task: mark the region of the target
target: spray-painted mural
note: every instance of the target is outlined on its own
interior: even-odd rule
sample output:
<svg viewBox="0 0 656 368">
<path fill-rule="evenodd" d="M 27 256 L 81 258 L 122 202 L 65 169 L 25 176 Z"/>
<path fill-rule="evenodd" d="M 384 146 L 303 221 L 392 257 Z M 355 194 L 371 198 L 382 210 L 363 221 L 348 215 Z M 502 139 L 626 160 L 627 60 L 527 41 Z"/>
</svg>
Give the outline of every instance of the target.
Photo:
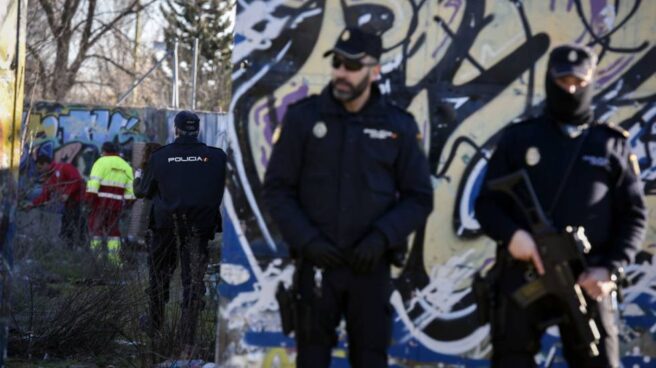
<svg viewBox="0 0 656 368">
<path fill-rule="evenodd" d="M 8 315 L 9 292 L 11 273 L 13 266 L 12 243 L 15 232 L 15 215 L 17 200 L 18 165 L 20 153 L 20 118 L 22 113 L 24 73 L 25 71 L 26 1 L 17 0 L 3 1 L 0 7 L 0 70 L 0 367 L 4 366 L 6 353 L 8 328 Z"/>
<path fill-rule="evenodd" d="M 49 102 L 37 102 L 32 107 L 23 128 L 23 148 L 20 165 L 21 169 L 21 180 L 28 180 L 34 177 L 34 163 L 38 155 L 44 154 L 54 158 L 57 162 L 68 162 L 74 164 L 84 176 L 88 176 L 93 164 L 100 154 L 100 148 L 105 141 L 111 141 L 117 144 L 122 155 L 130 162 L 132 155 L 132 143 L 143 141 L 163 143 L 171 142 L 174 138 L 173 120 L 177 111 L 163 109 L 145 108 L 130 108 L 53 103 Z M 198 112 L 201 119 L 201 139 L 221 147 L 225 146 L 225 130 L 224 115 L 220 114 Z"/>
<path fill-rule="evenodd" d="M 540 111 L 544 95 L 543 82 L 548 51 L 556 45 L 571 42 L 589 45 L 600 55 L 595 114 L 601 119 L 614 121 L 630 131 L 632 146 L 639 157 L 650 209 L 655 201 L 656 168 L 654 139 L 656 116 L 656 49 L 654 42 L 656 3 L 650 1 L 578 0 L 521 1 L 517 0 L 475 1 L 459 0 L 239 0 L 234 47 L 233 98 L 229 116 L 232 181 L 225 200 L 226 216 L 222 294 L 229 299 L 223 313 L 238 338 L 230 352 L 243 345 L 255 364 L 285 366 L 293 362 L 293 341 L 281 333 L 274 294 L 278 281 L 290 281 L 292 270 L 285 248 L 259 202 L 259 191 L 271 148 L 272 134 L 290 103 L 318 91 L 329 81 L 329 63 L 322 56 L 345 26 L 359 26 L 382 35 L 384 44 L 381 90 L 414 113 L 423 135 L 433 174 L 435 209 L 426 226 L 412 237 L 408 264 L 396 273 L 396 290 L 391 299 L 397 315 L 391 356 L 395 365 L 406 366 L 416 362 L 438 362 L 459 366 L 486 366 L 490 354 L 489 327 L 477 325 L 470 285 L 473 273 L 493 261 L 494 243 L 482 235 L 473 210 L 473 201 L 499 130 L 507 124 Z M 622 353 L 624 365 L 653 366 L 656 355 L 656 269 L 653 256 L 656 240 L 652 219 L 646 244 L 637 262 L 628 269 L 632 283 L 623 306 Z M 544 363 L 545 353 L 559 345 L 556 329 L 548 331 L 538 360 Z M 333 353 L 338 359 L 334 366 L 347 366 L 343 345 Z"/>
</svg>

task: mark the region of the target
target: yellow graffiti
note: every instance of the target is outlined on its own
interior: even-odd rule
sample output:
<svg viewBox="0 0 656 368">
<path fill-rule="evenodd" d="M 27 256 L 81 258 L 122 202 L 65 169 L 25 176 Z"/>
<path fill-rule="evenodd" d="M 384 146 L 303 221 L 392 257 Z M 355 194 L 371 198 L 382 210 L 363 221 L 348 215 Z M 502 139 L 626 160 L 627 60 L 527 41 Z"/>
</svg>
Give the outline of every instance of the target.
<svg viewBox="0 0 656 368">
<path fill-rule="evenodd" d="M 0 33 L 4 36 L 0 37 L 0 171 L 8 170 L 12 175 L 14 182 L 18 177 L 18 164 L 20 157 L 20 121 L 22 113 L 23 99 L 23 83 L 25 67 L 25 19 L 26 1 L 12 1 L 8 3 L 4 2 L 0 11 Z"/>
<path fill-rule="evenodd" d="M 286 349 L 280 348 L 275 348 L 268 350 L 266 355 L 262 363 L 262 368 L 295 368 L 295 362 L 290 359 Z"/>
<path fill-rule="evenodd" d="M 267 350 L 265 357 L 262 362 L 262 368 L 296 368 L 295 359 L 295 354 L 289 354 L 290 350 L 282 348 L 272 348 Z M 333 358 L 347 359 L 347 354 L 344 349 L 334 349 L 332 354 Z"/>
</svg>

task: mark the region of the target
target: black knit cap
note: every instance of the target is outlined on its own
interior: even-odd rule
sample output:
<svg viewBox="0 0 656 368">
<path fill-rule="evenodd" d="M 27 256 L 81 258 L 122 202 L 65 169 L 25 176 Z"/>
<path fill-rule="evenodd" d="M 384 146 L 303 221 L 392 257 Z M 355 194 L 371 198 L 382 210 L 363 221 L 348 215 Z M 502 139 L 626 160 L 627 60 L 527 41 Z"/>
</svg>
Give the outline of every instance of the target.
<svg viewBox="0 0 656 368">
<path fill-rule="evenodd" d="M 199 129 L 199 124 L 200 120 L 198 116 L 194 113 L 189 111 L 184 110 L 176 114 L 174 121 L 175 127 L 180 130 L 186 132 L 197 132 Z"/>
<path fill-rule="evenodd" d="M 110 141 L 107 141 L 103 143 L 101 148 L 102 152 L 111 153 L 116 153 L 118 152 L 118 148 L 117 147 L 114 143 Z"/>
<path fill-rule="evenodd" d="M 383 50 L 381 37 L 375 34 L 365 32 L 358 28 L 346 28 L 340 35 L 334 47 L 324 53 L 324 58 L 334 53 L 338 54 L 349 59 L 360 59 L 367 55 L 379 60 Z"/>
</svg>

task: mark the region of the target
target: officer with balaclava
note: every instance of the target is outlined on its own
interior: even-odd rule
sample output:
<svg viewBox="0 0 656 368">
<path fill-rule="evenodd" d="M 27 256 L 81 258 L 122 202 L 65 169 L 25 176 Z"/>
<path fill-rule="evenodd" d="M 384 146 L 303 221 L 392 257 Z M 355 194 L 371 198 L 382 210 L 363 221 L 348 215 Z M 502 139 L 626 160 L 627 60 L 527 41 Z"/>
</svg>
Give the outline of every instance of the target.
<svg viewBox="0 0 656 368">
<path fill-rule="evenodd" d="M 508 126 L 502 133 L 494 153 L 490 159 L 481 192 L 476 202 L 476 216 L 486 234 L 498 243 L 497 264 L 502 264 L 492 314 L 493 367 L 535 367 L 534 356 L 540 349 L 541 338 L 552 317 L 559 315 L 558 304 L 544 300 L 522 309 L 510 295 L 530 279 L 530 269 L 544 275 L 544 266 L 527 222 L 520 209 L 508 196 L 488 187 L 489 182 L 523 169 L 527 173 L 542 208 L 557 230 L 563 230 L 568 226 L 584 228 L 592 250 L 585 256 L 587 267 L 576 276 L 600 334 L 598 356 L 591 356 L 587 348 L 576 344 L 571 325 L 561 319 L 559 325 L 564 357 L 571 367 L 619 367 L 619 355 L 617 313 L 611 296 L 616 285 L 610 277 L 632 260 L 645 237 L 646 213 L 637 159 L 631 151 L 627 132 L 620 128 L 594 119 L 592 104 L 597 56 L 587 48 L 577 45 L 557 46 L 550 54 L 545 82 L 546 102 L 543 114 L 536 118 Z"/>
</svg>

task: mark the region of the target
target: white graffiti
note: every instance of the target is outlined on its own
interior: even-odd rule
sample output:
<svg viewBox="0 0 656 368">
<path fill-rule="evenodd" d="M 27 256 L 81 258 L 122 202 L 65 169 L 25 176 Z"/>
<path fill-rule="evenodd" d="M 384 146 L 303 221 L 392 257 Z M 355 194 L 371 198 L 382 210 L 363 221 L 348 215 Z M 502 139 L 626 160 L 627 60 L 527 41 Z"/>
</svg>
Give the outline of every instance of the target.
<svg viewBox="0 0 656 368">
<path fill-rule="evenodd" d="M 279 258 L 269 263 L 266 270 L 262 271 L 252 251 L 245 235 L 239 225 L 240 221 L 235 210 L 234 203 L 227 188 L 224 194 L 224 206 L 228 219 L 233 225 L 238 237 L 240 245 L 248 260 L 248 268 L 253 272 L 255 279 L 252 291 L 243 292 L 229 302 L 227 307 L 221 311 L 222 316 L 229 321 L 228 328 L 232 330 L 241 330 L 246 327 L 253 331 L 281 331 L 280 322 L 278 314 L 278 305 L 274 295 L 278 285 L 281 281 L 286 285 L 291 285 L 293 266 L 282 267 L 282 262 Z"/>
<path fill-rule="evenodd" d="M 399 293 L 395 292 L 391 298 L 391 302 L 408 332 L 401 342 L 405 342 L 412 338 L 416 338 L 429 348 L 437 352 L 445 354 L 459 354 L 470 353 L 480 348 L 489 331 L 489 326 L 482 326 L 472 334 L 463 339 L 445 342 L 426 335 L 423 331 L 433 320 L 452 320 L 462 318 L 476 312 L 476 305 L 470 305 L 460 310 L 453 310 L 454 306 L 470 293 L 471 288 L 463 285 L 463 280 L 471 280 L 476 270 L 472 265 L 471 258 L 475 255 L 475 251 L 471 249 L 462 254 L 450 258 L 446 264 L 433 266 L 430 277 L 430 283 L 422 289 L 417 291 L 406 307 L 403 302 Z M 415 310 L 421 310 L 420 315 L 411 321 L 409 314 Z"/>
<path fill-rule="evenodd" d="M 651 258 L 651 262 L 646 262 L 639 264 L 631 264 L 626 267 L 627 278 L 630 285 L 624 289 L 624 306 L 628 307 L 635 302 L 637 298 L 643 295 L 649 296 L 653 304 L 656 300 L 656 254 Z"/>
<path fill-rule="evenodd" d="M 413 321 L 409 317 L 403 305 L 403 300 L 397 290 L 392 294 L 391 303 L 398 314 L 398 317 L 406 328 L 408 333 L 404 342 L 411 337 L 415 339 L 430 350 L 440 353 L 449 354 L 460 354 L 469 353 L 474 358 L 484 358 L 489 352 L 487 347 L 480 349 L 489 334 L 490 329 L 489 325 L 481 326 L 475 332 L 460 340 L 452 340 L 447 342 L 439 341 L 432 337 L 427 335 L 424 331 L 414 325 Z"/>
<path fill-rule="evenodd" d="M 265 50 L 270 48 L 274 39 L 278 38 L 287 25 L 290 20 L 291 16 L 287 16 L 280 18 L 276 18 L 273 14 L 280 5 L 284 4 L 287 0 L 254 1 L 250 3 L 240 0 L 239 5 L 243 10 L 239 15 L 239 21 L 235 23 L 235 34 L 242 38 L 236 42 L 232 54 L 232 60 L 233 64 L 238 64 L 256 50 Z M 313 9 L 297 15 L 292 21 L 292 29 L 306 18 L 321 14 L 321 9 Z M 302 5 L 308 1 L 299 1 L 298 7 Z M 255 29 L 261 26 L 265 28 L 261 30 Z"/>
<path fill-rule="evenodd" d="M 229 321 L 229 328 L 240 330 L 247 328 L 252 331 L 258 331 L 277 332 L 281 331 L 281 327 L 278 313 L 279 307 L 275 295 L 278 286 L 281 282 L 286 285 L 290 285 L 292 281 L 292 277 L 294 269 L 292 265 L 282 266 L 282 260 L 278 259 L 270 263 L 255 284 L 252 291 L 242 292 L 234 298 L 222 312 L 223 316 Z"/>
<path fill-rule="evenodd" d="M 230 105 L 228 119 L 228 141 L 237 171 L 245 194 L 265 239 L 272 250 L 276 250 L 276 247 L 267 225 L 257 203 L 252 189 L 247 176 L 237 134 L 235 127 L 234 110 L 236 102 L 258 81 L 267 74 L 272 64 L 277 62 L 282 59 L 289 49 L 292 44 L 288 42 L 271 62 L 272 63 L 264 67 L 254 76 L 248 81 L 241 85 L 233 94 L 232 101 Z"/>
<path fill-rule="evenodd" d="M 103 142 L 118 137 L 119 142 L 122 143 L 134 137 L 135 133 L 139 133 L 139 127 L 140 119 L 136 116 L 126 116 L 120 111 L 114 111 L 107 109 L 90 109 L 72 109 L 66 114 L 53 115 L 45 116 L 40 122 L 40 127 L 30 127 L 37 135 L 41 136 L 57 138 L 60 143 L 73 141 L 96 142 Z"/>
</svg>

